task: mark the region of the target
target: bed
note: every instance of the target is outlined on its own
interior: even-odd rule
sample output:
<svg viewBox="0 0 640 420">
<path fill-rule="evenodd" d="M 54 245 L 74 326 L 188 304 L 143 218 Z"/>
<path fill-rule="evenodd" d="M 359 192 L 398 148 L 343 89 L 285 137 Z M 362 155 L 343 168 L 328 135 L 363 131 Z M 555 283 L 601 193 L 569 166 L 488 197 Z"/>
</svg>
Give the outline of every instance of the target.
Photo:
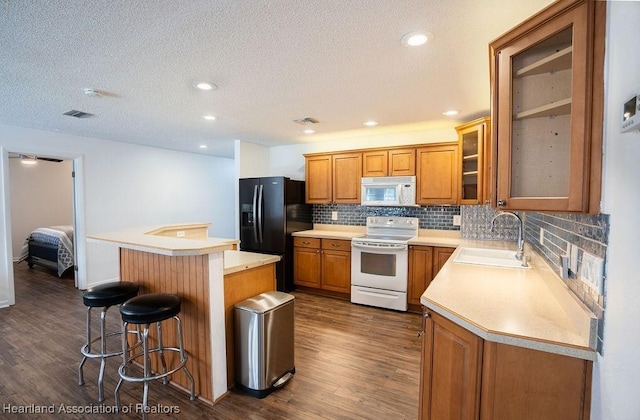
<svg viewBox="0 0 640 420">
<path fill-rule="evenodd" d="M 35 264 L 49 268 L 57 271 L 58 276 L 61 277 L 66 270 L 74 266 L 73 226 L 50 226 L 35 229 L 29 236 L 26 242 L 27 252 L 26 261 L 31 269 Z"/>
</svg>

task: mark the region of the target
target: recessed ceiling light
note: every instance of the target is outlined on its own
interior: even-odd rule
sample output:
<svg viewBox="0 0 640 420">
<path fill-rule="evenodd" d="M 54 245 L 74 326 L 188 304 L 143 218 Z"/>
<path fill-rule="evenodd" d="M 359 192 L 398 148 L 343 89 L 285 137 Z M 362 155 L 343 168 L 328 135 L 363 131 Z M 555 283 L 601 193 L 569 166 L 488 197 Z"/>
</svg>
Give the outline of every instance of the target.
<svg viewBox="0 0 640 420">
<path fill-rule="evenodd" d="M 373 127 L 378 125 L 379 123 L 377 121 L 373 120 L 369 120 L 365 122 L 362 124 L 368 127 Z"/>
<path fill-rule="evenodd" d="M 405 46 L 414 47 L 425 45 L 429 43 L 433 40 L 434 36 L 431 32 L 411 32 L 404 35 L 401 39 L 401 43 Z"/>
<path fill-rule="evenodd" d="M 205 90 L 206 91 L 210 90 L 214 90 L 218 87 L 214 84 L 209 82 L 199 82 L 195 84 L 195 87 L 201 90 Z"/>
<path fill-rule="evenodd" d="M 207 145 L 203 144 L 199 145 L 199 148 L 202 149 L 207 149 L 208 147 Z"/>
<path fill-rule="evenodd" d="M 306 129 L 302 131 L 306 134 L 312 134 L 316 133 L 316 130 L 310 129 Z"/>
<path fill-rule="evenodd" d="M 448 116 L 454 116 L 458 114 L 459 112 L 458 110 L 452 109 L 450 110 L 449 110 L 442 112 L 443 115 Z"/>
<path fill-rule="evenodd" d="M 205 115 L 201 117 L 205 119 L 206 120 L 213 121 L 217 119 L 218 118 L 212 115 Z"/>
</svg>

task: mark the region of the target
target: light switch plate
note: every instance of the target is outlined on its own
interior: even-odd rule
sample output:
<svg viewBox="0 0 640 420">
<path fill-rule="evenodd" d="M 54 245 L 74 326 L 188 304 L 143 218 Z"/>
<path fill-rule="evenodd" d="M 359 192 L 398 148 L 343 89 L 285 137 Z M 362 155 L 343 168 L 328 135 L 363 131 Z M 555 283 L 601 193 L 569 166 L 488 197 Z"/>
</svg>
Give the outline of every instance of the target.
<svg viewBox="0 0 640 420">
<path fill-rule="evenodd" d="M 581 280 L 589 287 L 597 292 L 598 294 L 603 295 L 603 277 L 604 261 L 603 259 L 592 255 L 586 252 L 583 252 L 581 272 Z"/>
<path fill-rule="evenodd" d="M 460 226 L 461 224 L 461 216 L 459 215 L 453 215 L 453 219 L 452 222 L 453 226 Z"/>
</svg>

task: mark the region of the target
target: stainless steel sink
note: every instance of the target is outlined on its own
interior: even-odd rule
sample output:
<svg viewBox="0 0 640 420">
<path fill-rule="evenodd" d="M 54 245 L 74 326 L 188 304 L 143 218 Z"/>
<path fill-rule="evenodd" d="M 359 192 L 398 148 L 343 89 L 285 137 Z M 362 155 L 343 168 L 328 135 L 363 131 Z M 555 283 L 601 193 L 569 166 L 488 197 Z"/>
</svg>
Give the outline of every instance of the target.
<svg viewBox="0 0 640 420">
<path fill-rule="evenodd" d="M 526 269 L 531 268 L 526 264 L 523 267 L 523 261 L 516 259 L 517 251 L 504 250 L 498 249 L 476 248 L 472 248 L 462 247 L 453 261 L 457 263 L 482 265 L 515 268 Z"/>
</svg>

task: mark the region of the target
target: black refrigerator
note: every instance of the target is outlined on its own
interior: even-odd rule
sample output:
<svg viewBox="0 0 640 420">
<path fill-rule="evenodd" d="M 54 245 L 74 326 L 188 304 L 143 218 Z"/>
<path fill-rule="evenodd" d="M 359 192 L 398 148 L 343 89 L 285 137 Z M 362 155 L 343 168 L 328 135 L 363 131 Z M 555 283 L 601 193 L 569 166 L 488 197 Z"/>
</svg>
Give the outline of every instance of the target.
<svg viewBox="0 0 640 420">
<path fill-rule="evenodd" d="M 291 234 L 297 231 L 312 229 L 312 206 L 305 203 L 305 186 L 304 181 L 298 181 L 283 177 L 263 177 L 239 179 L 240 246 L 240 251 L 256 252 L 281 256 L 281 261 L 276 264 L 277 290 L 287 292 L 294 289 L 293 280 L 293 240 Z"/>
</svg>

